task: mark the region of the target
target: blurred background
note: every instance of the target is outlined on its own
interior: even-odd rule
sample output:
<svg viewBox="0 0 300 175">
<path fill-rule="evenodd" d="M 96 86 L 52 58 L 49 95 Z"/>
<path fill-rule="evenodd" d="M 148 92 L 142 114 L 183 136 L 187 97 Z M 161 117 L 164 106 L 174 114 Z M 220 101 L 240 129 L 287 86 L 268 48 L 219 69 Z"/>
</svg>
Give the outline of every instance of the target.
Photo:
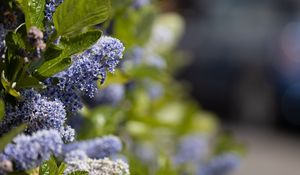
<svg viewBox="0 0 300 175">
<path fill-rule="evenodd" d="M 300 0 L 294 0 L 175 0 L 171 0 L 163 6 L 166 11 L 176 11 L 183 15 L 186 21 L 186 30 L 183 38 L 180 43 L 180 47 L 191 57 L 190 64 L 177 74 L 177 78 L 190 86 L 191 93 L 205 109 L 215 112 L 224 124 L 226 129 L 232 130 L 237 136 L 247 144 L 249 152 L 236 175 L 271 175 L 296 174 L 300 169 L 300 136 L 300 10 Z"/>
</svg>

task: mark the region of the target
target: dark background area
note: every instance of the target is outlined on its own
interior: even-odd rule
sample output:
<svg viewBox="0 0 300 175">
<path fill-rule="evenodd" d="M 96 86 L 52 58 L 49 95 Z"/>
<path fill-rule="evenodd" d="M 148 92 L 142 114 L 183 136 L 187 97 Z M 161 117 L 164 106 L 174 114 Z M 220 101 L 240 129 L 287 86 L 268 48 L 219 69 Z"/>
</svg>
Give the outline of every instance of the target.
<svg viewBox="0 0 300 175">
<path fill-rule="evenodd" d="M 168 8 L 178 11 L 182 14 L 186 21 L 186 31 L 179 46 L 191 55 L 192 63 L 179 73 L 178 79 L 188 81 L 192 88 L 192 94 L 205 109 L 215 112 L 226 123 L 240 123 L 250 125 L 283 129 L 292 133 L 299 133 L 300 129 L 300 1 L 296 0 L 177 0 L 175 4 L 170 1 Z"/>
</svg>

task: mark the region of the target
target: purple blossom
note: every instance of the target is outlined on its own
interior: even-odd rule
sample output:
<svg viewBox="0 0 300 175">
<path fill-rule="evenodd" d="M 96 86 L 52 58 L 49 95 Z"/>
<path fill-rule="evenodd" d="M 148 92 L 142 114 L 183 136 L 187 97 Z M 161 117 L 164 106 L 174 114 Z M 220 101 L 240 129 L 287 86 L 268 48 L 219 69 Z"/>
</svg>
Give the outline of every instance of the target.
<svg viewBox="0 0 300 175">
<path fill-rule="evenodd" d="M 93 139 L 84 141 L 75 142 L 68 144 L 66 144 L 63 148 L 63 153 L 67 154 L 68 153 L 75 150 L 81 150 L 85 152 L 89 158 L 101 159 L 102 158 L 108 157 L 119 152 L 122 148 L 122 144 L 118 137 L 112 136 L 105 136 L 107 137 Z"/>
<path fill-rule="evenodd" d="M 226 153 L 218 156 L 209 161 L 207 164 L 201 167 L 198 173 L 198 175 L 227 175 L 230 173 L 239 166 L 240 162 L 240 158 L 238 155 L 230 153 Z"/>
<path fill-rule="evenodd" d="M 9 160 L 13 162 L 17 170 L 26 170 L 34 168 L 40 165 L 45 161 L 49 159 L 52 153 L 55 155 L 59 155 L 61 153 L 63 142 L 59 134 L 56 130 L 43 130 L 35 133 L 31 136 L 24 135 L 20 135 L 15 138 L 12 143 L 9 144 L 5 147 L 4 154 Z"/>
<path fill-rule="evenodd" d="M 2 134 L 8 131 L 12 128 L 22 123 L 26 123 L 28 126 L 26 130 L 27 133 L 31 133 L 35 132 L 39 130 L 48 129 L 54 129 L 60 132 L 62 137 L 66 143 L 74 140 L 74 131 L 66 125 L 65 127 L 66 117 L 66 112 L 63 103 L 57 99 L 51 100 L 43 96 L 34 90 L 30 89 L 31 90 L 26 90 L 21 92 L 24 99 L 14 107 L 11 105 L 6 105 L 6 115 L 3 122 L 2 121 L 1 127 L 3 125 Z"/>
</svg>

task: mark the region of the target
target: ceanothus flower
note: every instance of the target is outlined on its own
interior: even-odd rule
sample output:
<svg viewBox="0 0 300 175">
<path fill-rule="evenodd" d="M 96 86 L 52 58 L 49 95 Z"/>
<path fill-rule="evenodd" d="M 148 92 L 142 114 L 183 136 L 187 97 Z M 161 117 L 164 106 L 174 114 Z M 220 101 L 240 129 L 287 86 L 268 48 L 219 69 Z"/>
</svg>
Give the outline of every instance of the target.
<svg viewBox="0 0 300 175">
<path fill-rule="evenodd" d="M 79 150 L 73 150 L 65 154 L 65 156 L 64 161 L 68 163 L 69 162 L 75 161 L 78 160 L 87 160 L 88 158 L 88 156 L 86 154 L 83 150 L 77 149 Z"/>
<path fill-rule="evenodd" d="M 80 97 L 77 92 L 74 88 L 70 88 L 66 90 L 62 89 L 57 85 L 55 85 L 55 78 L 48 78 L 44 83 L 47 87 L 42 93 L 43 95 L 48 97 L 50 99 L 58 99 L 63 103 L 66 108 L 66 110 L 71 112 L 75 112 L 83 107 Z"/>
<path fill-rule="evenodd" d="M 50 158 L 51 154 L 57 155 L 61 154 L 63 142 L 61 139 L 60 134 L 55 130 L 42 130 L 38 131 L 31 136 L 26 135 L 22 134 L 13 139 L 12 143 L 7 145 L 4 150 L 4 154 L 9 160 L 13 162 L 17 170 L 26 170 L 34 168 L 42 164 L 42 163 Z"/>
<path fill-rule="evenodd" d="M 74 61 L 70 68 L 65 71 L 58 74 L 57 77 L 61 77 L 58 86 L 66 91 L 71 91 L 75 89 L 84 93 L 90 96 L 92 98 L 97 89 L 97 81 L 99 76 L 101 76 L 104 71 L 100 64 L 93 61 L 93 60 L 86 58 L 88 57 L 83 57 L 75 60 Z"/>
<path fill-rule="evenodd" d="M 106 77 L 107 72 L 113 73 L 115 68 L 123 57 L 124 46 L 119 40 L 108 36 L 102 36 L 91 48 L 80 54 L 73 56 L 73 64 L 66 70 L 55 75 L 54 78 L 47 79 L 45 82 L 47 89 L 42 93 L 50 98 L 56 98 L 62 101 L 68 110 L 74 112 L 81 108 L 82 105 L 79 94 L 83 94 L 88 96 L 92 98 L 98 90 L 97 84 L 97 80 L 100 80 L 102 84 Z M 54 80 L 57 80 L 56 84 Z"/>
<path fill-rule="evenodd" d="M 74 140 L 74 130 L 66 125 L 65 127 L 66 117 L 66 112 L 64 106 L 62 102 L 56 99 L 52 101 L 35 91 L 31 89 L 29 90 L 25 90 L 21 92 L 21 93 L 24 98 L 24 100 L 13 107 L 12 105 L 6 105 L 6 115 L 1 125 L 3 128 L 1 133 L 3 134 L 12 128 L 19 125 L 21 123 L 26 123 L 28 126 L 26 130 L 27 133 L 31 133 L 35 132 L 39 130 L 48 129 L 54 129 L 60 132 L 61 136 L 65 142 L 69 142 Z"/>
<path fill-rule="evenodd" d="M 115 38 L 107 36 L 102 36 L 93 46 L 82 54 L 82 57 L 88 57 L 88 58 L 97 62 L 101 64 L 101 67 L 105 68 L 110 72 L 114 72 L 115 69 L 118 64 L 123 57 L 123 53 L 125 49 L 121 41 Z"/>
<path fill-rule="evenodd" d="M 103 158 L 105 159 L 100 159 L 98 160 L 94 159 L 76 160 L 68 162 L 68 166 L 64 173 L 66 175 L 75 171 L 79 171 L 79 170 L 83 171 L 87 171 L 89 175 L 129 175 L 129 168 L 128 164 L 127 164 L 121 160 L 112 161 L 107 158 Z"/>
<path fill-rule="evenodd" d="M 227 175 L 230 173 L 239 166 L 240 162 L 240 158 L 238 155 L 231 153 L 225 153 L 223 154 L 218 156 L 209 161 L 206 165 L 200 167 L 200 171 L 199 169 L 198 175 Z"/>
<path fill-rule="evenodd" d="M 45 10 L 45 16 L 46 28 L 45 37 L 47 38 L 53 33 L 55 29 L 53 25 L 53 14 L 58 6 L 64 1 L 62 0 L 48 0 L 46 1 Z"/>
<path fill-rule="evenodd" d="M 118 137 L 112 136 L 105 136 L 107 137 L 93 139 L 84 141 L 75 142 L 68 144 L 64 145 L 63 149 L 63 153 L 67 154 L 68 153 L 75 150 L 80 150 L 84 151 L 89 158 L 101 159 L 102 158 L 108 157 L 119 152 L 122 148 L 122 144 Z"/>
<path fill-rule="evenodd" d="M 187 163 L 200 164 L 203 160 L 205 158 L 206 154 L 208 151 L 208 141 L 205 137 L 200 135 L 195 134 L 193 135 L 187 135 L 180 139 L 180 141 L 177 153 L 176 154 L 173 159 L 175 165 Z"/>
<path fill-rule="evenodd" d="M 0 54 L 1 57 L 4 51 L 6 46 L 5 42 L 5 38 L 7 33 L 7 29 L 5 29 L 3 24 L 0 23 L 0 52 L 1 56 Z"/>
<path fill-rule="evenodd" d="M 137 9 L 138 9 L 147 5 L 151 3 L 151 0 L 134 0 L 133 3 L 133 7 Z"/>
</svg>

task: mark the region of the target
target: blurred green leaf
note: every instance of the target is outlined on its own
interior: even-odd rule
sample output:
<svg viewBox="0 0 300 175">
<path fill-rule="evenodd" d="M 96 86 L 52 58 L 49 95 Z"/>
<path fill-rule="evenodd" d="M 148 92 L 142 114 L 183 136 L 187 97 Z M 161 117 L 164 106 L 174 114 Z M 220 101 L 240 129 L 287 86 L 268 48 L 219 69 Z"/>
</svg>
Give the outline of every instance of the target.
<svg viewBox="0 0 300 175">
<path fill-rule="evenodd" d="M 47 161 L 43 163 L 40 167 L 39 175 L 58 175 L 57 171 L 58 169 L 56 162 L 53 156 L 51 156 L 51 158 Z"/>
<path fill-rule="evenodd" d="M 109 86 L 109 85 L 116 84 L 124 84 L 128 82 L 129 81 L 129 77 L 127 76 L 119 70 L 117 70 L 112 74 L 108 74 L 106 80 L 103 85 L 102 83 L 100 86 L 101 88 L 105 88 Z"/>
<path fill-rule="evenodd" d="M 58 35 L 69 35 L 79 31 L 83 28 L 95 25 L 100 23 L 104 21 L 108 18 L 110 10 L 110 0 L 64 0 L 64 2 L 58 7 L 53 15 L 53 19 L 54 25 L 57 31 Z"/>
<path fill-rule="evenodd" d="M 88 175 L 90 174 L 86 171 L 78 171 L 70 173 L 67 175 Z"/>
<path fill-rule="evenodd" d="M 4 99 L 0 99 L 0 122 L 1 122 L 5 114 L 5 104 L 3 100 Z"/>
<path fill-rule="evenodd" d="M 63 175 L 66 168 L 67 168 L 67 164 L 66 164 L 63 162 L 62 162 L 59 167 L 57 171 L 57 175 Z"/>
<path fill-rule="evenodd" d="M 26 124 L 25 126 L 24 124 L 20 126 L 12 129 L 12 130 L 5 134 L 0 138 L 0 152 L 2 152 L 7 144 L 11 142 L 12 140 L 12 139 L 25 130 L 26 126 Z"/>
<path fill-rule="evenodd" d="M 125 45 L 128 48 L 135 45 L 142 45 L 147 42 L 150 36 L 154 19 L 156 11 L 155 11 L 153 7 L 149 6 L 143 8 L 138 11 L 136 11 L 132 9 L 127 9 L 126 14 L 122 15 L 115 19 L 115 21 L 114 36 L 122 41 Z"/>
</svg>

